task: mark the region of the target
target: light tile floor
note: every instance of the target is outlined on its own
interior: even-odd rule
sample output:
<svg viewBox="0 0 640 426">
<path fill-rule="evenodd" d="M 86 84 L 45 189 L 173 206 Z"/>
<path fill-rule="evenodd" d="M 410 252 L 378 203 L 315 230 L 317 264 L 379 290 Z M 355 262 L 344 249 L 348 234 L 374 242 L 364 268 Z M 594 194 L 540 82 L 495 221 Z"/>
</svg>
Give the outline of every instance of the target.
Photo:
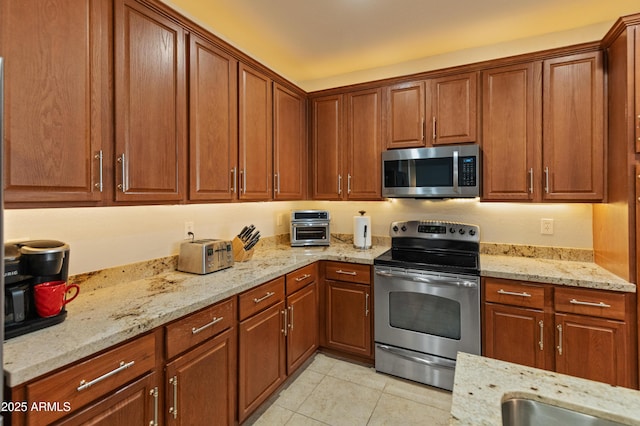
<svg viewBox="0 0 640 426">
<path fill-rule="evenodd" d="M 311 361 L 292 376 L 283 387 L 264 404 L 242 425 L 271 426 L 276 425 L 299 426 L 329 425 L 333 426 L 398 425 L 449 425 L 451 398 L 450 392 L 375 372 L 374 368 L 332 357 L 321 353 L 316 353 Z"/>
</svg>

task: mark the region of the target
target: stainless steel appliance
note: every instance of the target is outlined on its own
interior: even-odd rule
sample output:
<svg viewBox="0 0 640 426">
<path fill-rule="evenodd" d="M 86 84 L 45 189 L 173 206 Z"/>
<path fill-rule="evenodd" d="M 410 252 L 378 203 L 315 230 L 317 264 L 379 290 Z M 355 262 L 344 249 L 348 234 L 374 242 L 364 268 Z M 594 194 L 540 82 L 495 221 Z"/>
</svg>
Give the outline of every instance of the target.
<svg viewBox="0 0 640 426">
<path fill-rule="evenodd" d="M 382 196 L 392 198 L 400 197 L 419 198 L 466 198 L 479 197 L 481 193 L 481 159 L 479 146 L 475 143 L 466 145 L 390 150 L 382 153 Z"/>
<path fill-rule="evenodd" d="M 54 316 L 43 318 L 39 317 L 35 309 L 33 287 L 37 284 L 50 281 L 66 281 L 68 277 L 70 247 L 66 243 L 53 240 L 31 240 L 7 244 L 4 247 L 4 338 L 8 339 L 60 323 L 66 318 L 67 312 L 63 306 L 61 313 Z"/>
<path fill-rule="evenodd" d="M 234 259 L 231 241 L 215 239 L 202 239 L 198 240 L 186 241 L 181 244 L 177 268 L 179 271 L 197 274 L 206 274 L 230 267 L 234 265 Z"/>
<path fill-rule="evenodd" d="M 442 221 L 427 220 L 421 221 L 392 222 L 391 226 L 392 248 L 374 260 L 375 328 L 375 370 L 446 389 L 452 390 L 457 353 L 461 351 L 473 354 L 481 354 L 479 251 L 479 226 Z"/>
<path fill-rule="evenodd" d="M 322 210 L 299 210 L 291 212 L 291 220 L 290 241 L 292 247 L 309 246 L 326 246 L 330 245 L 330 215 L 328 211 Z"/>
</svg>

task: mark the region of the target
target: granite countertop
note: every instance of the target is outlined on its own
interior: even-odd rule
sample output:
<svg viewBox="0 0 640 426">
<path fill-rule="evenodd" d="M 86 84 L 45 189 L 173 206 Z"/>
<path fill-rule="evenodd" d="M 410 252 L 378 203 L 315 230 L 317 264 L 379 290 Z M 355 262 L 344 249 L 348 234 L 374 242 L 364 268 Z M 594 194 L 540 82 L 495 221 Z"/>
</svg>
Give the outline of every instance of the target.
<svg viewBox="0 0 640 426">
<path fill-rule="evenodd" d="M 249 261 L 236 264 L 231 268 L 206 275 L 196 275 L 175 271 L 175 263 L 151 261 L 137 267 L 145 270 L 142 275 L 133 272 L 126 266 L 112 269 L 117 272 L 110 275 L 102 271 L 78 277 L 82 289 L 79 297 L 67 306 L 68 315 L 63 323 L 5 341 L 3 347 L 5 381 L 8 386 L 16 386 L 196 311 L 319 260 L 332 260 L 373 265 L 373 260 L 390 248 L 385 244 L 379 244 L 368 250 L 353 249 L 352 244 L 333 240 L 330 247 L 292 248 L 285 244 L 260 247 Z M 482 275 L 622 291 L 635 291 L 635 285 L 623 281 L 592 263 L 533 259 L 508 256 L 481 255 Z"/>
<path fill-rule="evenodd" d="M 542 402 L 630 425 L 640 425 L 640 391 L 610 385 L 488 358 L 464 353 L 458 353 L 452 400 L 450 426 L 502 425 L 501 410 L 501 402 L 511 398 L 524 398 Z"/>
</svg>

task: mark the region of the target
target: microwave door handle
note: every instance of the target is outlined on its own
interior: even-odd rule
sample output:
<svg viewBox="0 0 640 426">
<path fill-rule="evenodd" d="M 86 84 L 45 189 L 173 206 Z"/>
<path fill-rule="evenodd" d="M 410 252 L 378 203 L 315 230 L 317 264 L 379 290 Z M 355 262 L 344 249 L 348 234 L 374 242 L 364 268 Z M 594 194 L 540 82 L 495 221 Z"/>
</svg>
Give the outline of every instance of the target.
<svg viewBox="0 0 640 426">
<path fill-rule="evenodd" d="M 453 192 L 457 193 L 459 192 L 458 183 L 458 161 L 459 153 L 456 149 L 453 152 Z"/>
</svg>

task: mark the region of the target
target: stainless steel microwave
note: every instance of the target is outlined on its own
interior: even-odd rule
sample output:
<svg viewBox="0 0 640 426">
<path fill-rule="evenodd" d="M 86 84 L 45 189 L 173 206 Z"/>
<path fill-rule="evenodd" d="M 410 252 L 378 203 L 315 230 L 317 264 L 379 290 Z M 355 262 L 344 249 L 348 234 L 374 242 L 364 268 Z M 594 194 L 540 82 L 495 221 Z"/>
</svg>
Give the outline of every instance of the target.
<svg viewBox="0 0 640 426">
<path fill-rule="evenodd" d="M 389 198 L 466 198 L 479 197 L 481 193 L 481 159 L 479 145 L 475 144 L 391 150 L 382 153 L 382 196 Z"/>
</svg>

